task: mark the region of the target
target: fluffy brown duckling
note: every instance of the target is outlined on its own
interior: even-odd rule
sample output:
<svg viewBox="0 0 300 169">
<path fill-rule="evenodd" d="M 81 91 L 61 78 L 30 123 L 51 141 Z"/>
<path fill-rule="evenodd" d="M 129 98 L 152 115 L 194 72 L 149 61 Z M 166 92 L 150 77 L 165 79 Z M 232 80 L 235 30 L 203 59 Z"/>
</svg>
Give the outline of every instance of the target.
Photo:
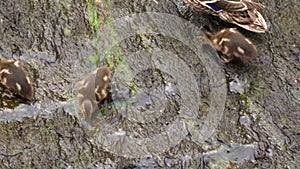
<svg viewBox="0 0 300 169">
<path fill-rule="evenodd" d="M 205 31 L 205 33 L 210 41 L 211 46 L 222 53 L 225 56 L 221 56 L 221 59 L 226 63 L 230 62 L 234 59 L 236 58 L 247 59 L 258 59 L 258 53 L 255 45 L 247 38 L 243 35 L 235 28 L 227 28 L 229 29 L 224 29 L 214 34 L 211 33 L 207 31 Z"/>
<path fill-rule="evenodd" d="M 111 72 L 109 68 L 105 66 L 104 66 L 96 69 L 96 70 L 89 74 L 81 81 L 77 83 L 78 93 L 78 103 L 79 107 L 85 118 L 86 119 L 90 119 L 92 115 L 97 108 L 98 104 L 104 99 L 107 97 L 107 86 L 110 81 Z"/>
<path fill-rule="evenodd" d="M 13 93 L 31 101 L 34 100 L 34 92 L 31 80 L 30 79 L 27 75 L 23 66 L 23 64 L 21 61 L 11 60 L 0 60 L 0 77 L 1 83 Z"/>
</svg>

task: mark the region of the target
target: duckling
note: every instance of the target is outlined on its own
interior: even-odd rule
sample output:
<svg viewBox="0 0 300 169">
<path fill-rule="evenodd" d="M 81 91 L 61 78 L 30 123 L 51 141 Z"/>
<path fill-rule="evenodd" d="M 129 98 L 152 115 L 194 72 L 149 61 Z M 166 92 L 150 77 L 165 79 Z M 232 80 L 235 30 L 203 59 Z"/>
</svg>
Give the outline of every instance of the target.
<svg viewBox="0 0 300 169">
<path fill-rule="evenodd" d="M 252 31 L 258 33 L 263 33 L 267 31 L 267 25 L 263 17 L 257 10 L 258 9 L 263 9 L 266 7 L 265 6 L 259 3 L 253 2 L 250 0 L 185 0 L 186 3 L 190 5 L 199 10 L 207 12 L 213 15 L 219 16 L 222 20 L 235 24 L 247 30 Z"/>
<path fill-rule="evenodd" d="M 258 53 L 256 47 L 249 39 L 244 36 L 235 28 L 228 28 L 220 31 L 215 34 L 213 34 L 207 31 L 205 31 L 205 33 L 210 41 L 211 46 L 222 53 L 222 54 L 226 56 L 221 56 L 221 59 L 226 63 L 231 62 L 233 59 L 238 58 L 254 59 L 258 59 Z"/>
<path fill-rule="evenodd" d="M 11 60 L 0 60 L 0 77 L 1 83 L 13 93 L 31 101 L 34 100 L 34 92 L 31 80 L 30 79 L 27 75 L 23 66 L 23 64 L 21 61 Z"/>
<path fill-rule="evenodd" d="M 111 72 L 109 68 L 105 66 L 97 68 L 95 71 L 91 72 L 93 73 L 88 74 L 86 78 L 85 78 L 81 81 L 77 83 L 78 93 L 78 103 L 79 107 L 85 118 L 86 119 L 90 119 L 92 115 L 101 101 L 107 97 L 107 86 L 110 80 Z"/>
</svg>

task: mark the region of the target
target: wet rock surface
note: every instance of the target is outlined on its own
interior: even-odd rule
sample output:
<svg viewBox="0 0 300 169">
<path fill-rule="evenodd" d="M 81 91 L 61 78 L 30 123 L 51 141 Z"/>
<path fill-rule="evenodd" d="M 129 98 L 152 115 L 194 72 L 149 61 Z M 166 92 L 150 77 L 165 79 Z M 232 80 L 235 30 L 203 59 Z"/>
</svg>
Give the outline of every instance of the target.
<svg viewBox="0 0 300 169">
<path fill-rule="evenodd" d="M 5 168 L 297 168 L 299 160 L 299 153 L 300 73 L 299 9 L 297 1 L 272 1 L 262 2 L 267 8 L 261 12 L 268 24 L 270 30 L 264 34 L 257 34 L 238 29 L 256 45 L 260 56 L 260 62 L 248 62 L 238 61 L 228 64 L 221 63 L 215 52 L 203 44 L 201 59 L 208 57 L 213 61 L 201 60 L 195 53 L 194 45 L 202 46 L 202 43 L 195 41 L 183 42 L 166 34 L 153 34 L 138 28 L 139 32 L 119 42 L 104 56 L 100 49 L 104 48 L 101 43 L 105 36 L 102 34 L 106 29 L 112 34 L 106 35 L 117 41 L 122 27 L 111 28 L 116 18 L 124 17 L 122 24 L 131 22 L 127 15 L 146 12 L 155 12 L 171 14 L 199 27 L 208 26 L 214 32 L 233 25 L 226 23 L 215 17 L 192 9 L 179 0 L 167 1 L 144 0 L 140 1 L 76 1 L 38 1 L 27 0 L 21 1 L 0 2 L 0 52 L 0 58 L 21 60 L 34 81 L 36 102 L 29 103 L 13 96 L 1 85 L 0 96 L 0 133 L 1 137 L 0 146 L 0 167 Z M 92 124 L 88 124 L 82 120 L 80 113 L 76 107 L 75 89 L 74 84 L 97 67 L 105 64 L 109 65 L 115 78 L 110 87 L 111 95 L 101 104 Z M 219 109 L 214 109 L 215 115 L 211 110 L 218 105 L 226 105 L 221 113 L 211 137 L 201 140 L 210 127 L 205 121 L 205 117 L 216 116 Z M 130 104 L 139 111 L 128 115 L 121 102 L 125 98 L 134 100 Z M 209 63 L 218 67 L 223 77 L 212 76 Z M 149 26 L 157 27 L 157 21 L 150 17 L 151 24 L 146 24 L 147 18 L 137 21 L 145 27 Z M 213 91 L 223 88 L 226 95 L 219 96 Z M 125 59 L 133 71 L 129 71 L 128 66 L 120 64 Z M 132 83 L 125 83 L 127 78 L 134 76 Z M 149 136 L 156 138 L 155 142 L 147 140 Z M 138 116 L 139 113 L 148 112 L 146 116 Z M 199 110 L 191 112 L 193 105 Z M 163 26 L 167 27 L 166 23 L 159 20 Z M 149 65 L 154 66 L 140 72 Z M 164 144 L 169 139 L 169 147 Z M 175 30 L 182 30 L 178 25 Z M 175 28 L 164 28 L 169 31 Z"/>
</svg>

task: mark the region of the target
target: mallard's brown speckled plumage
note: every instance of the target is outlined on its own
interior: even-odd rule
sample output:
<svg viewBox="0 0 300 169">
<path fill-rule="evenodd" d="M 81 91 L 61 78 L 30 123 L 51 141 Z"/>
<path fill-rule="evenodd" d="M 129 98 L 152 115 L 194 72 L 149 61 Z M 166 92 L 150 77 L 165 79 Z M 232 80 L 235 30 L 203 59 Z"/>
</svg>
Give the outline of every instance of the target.
<svg viewBox="0 0 300 169">
<path fill-rule="evenodd" d="M 257 10 L 258 9 L 263 9 L 266 7 L 265 6 L 259 3 L 253 2 L 250 0 L 185 0 L 185 2 L 189 4 L 195 8 L 199 10 L 202 10 L 214 15 L 218 16 L 223 20 L 237 25 L 245 29 L 258 33 L 263 33 L 267 31 L 267 25 L 263 17 Z"/>
</svg>

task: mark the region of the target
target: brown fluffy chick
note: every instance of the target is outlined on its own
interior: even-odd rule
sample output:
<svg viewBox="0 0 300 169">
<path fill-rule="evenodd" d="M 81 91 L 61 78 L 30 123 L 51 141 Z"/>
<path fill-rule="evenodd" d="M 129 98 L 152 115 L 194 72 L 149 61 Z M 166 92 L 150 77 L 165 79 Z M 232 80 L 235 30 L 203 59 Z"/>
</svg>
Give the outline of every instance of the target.
<svg viewBox="0 0 300 169">
<path fill-rule="evenodd" d="M 93 73 L 88 74 L 86 78 L 85 78 L 77 84 L 78 92 L 78 103 L 79 107 L 85 118 L 87 120 L 91 118 L 98 105 L 101 101 L 107 97 L 107 86 L 110 80 L 111 72 L 109 68 L 105 66 L 97 68 L 95 71 L 91 72 Z"/>
<path fill-rule="evenodd" d="M 254 59 L 258 59 L 258 53 L 255 45 L 247 38 L 243 35 L 235 28 L 227 28 L 229 29 L 224 29 L 214 34 L 213 34 L 209 32 L 205 31 L 205 33 L 208 37 L 211 43 L 212 47 L 221 52 L 221 53 L 226 56 L 221 56 L 221 59 L 226 63 L 230 62 L 231 61 L 236 58 Z"/>
<path fill-rule="evenodd" d="M 23 64 L 21 61 L 11 60 L 0 60 L 0 77 L 1 83 L 13 93 L 31 101 L 34 100 L 34 92 L 31 80 L 30 79 L 27 75 L 24 68 L 23 69 Z"/>
</svg>

